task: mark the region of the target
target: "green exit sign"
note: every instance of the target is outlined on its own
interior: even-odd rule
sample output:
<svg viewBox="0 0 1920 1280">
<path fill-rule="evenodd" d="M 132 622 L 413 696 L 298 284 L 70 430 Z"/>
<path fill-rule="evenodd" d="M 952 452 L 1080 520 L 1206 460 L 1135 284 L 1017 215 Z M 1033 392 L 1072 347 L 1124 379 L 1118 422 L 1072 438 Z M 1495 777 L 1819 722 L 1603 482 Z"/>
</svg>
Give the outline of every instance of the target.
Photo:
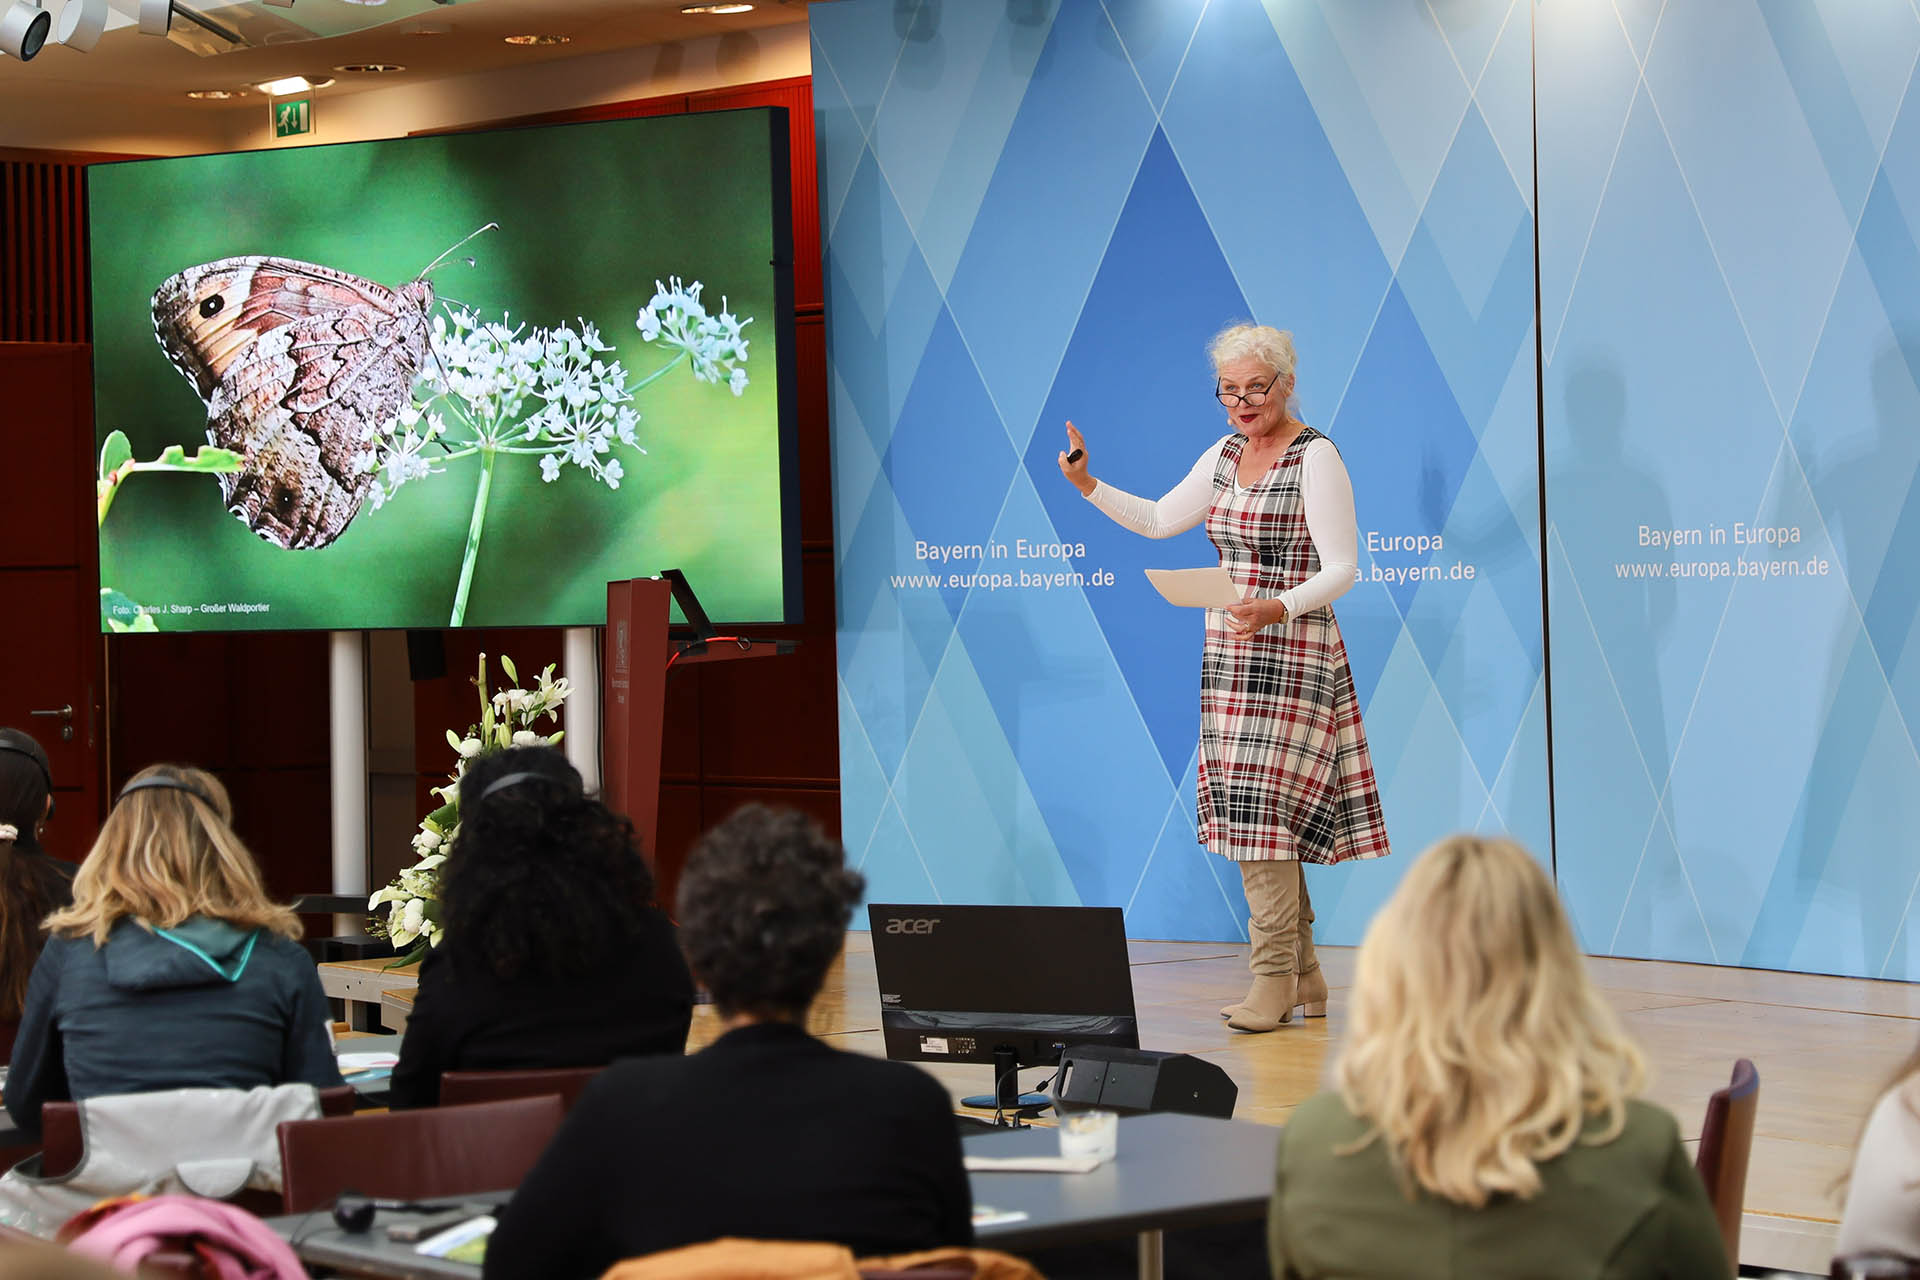
<svg viewBox="0 0 1920 1280">
<path fill-rule="evenodd" d="M 271 102 L 275 138 L 284 138 L 313 132 L 314 126 L 312 99 L 308 97 L 282 99 Z"/>
</svg>

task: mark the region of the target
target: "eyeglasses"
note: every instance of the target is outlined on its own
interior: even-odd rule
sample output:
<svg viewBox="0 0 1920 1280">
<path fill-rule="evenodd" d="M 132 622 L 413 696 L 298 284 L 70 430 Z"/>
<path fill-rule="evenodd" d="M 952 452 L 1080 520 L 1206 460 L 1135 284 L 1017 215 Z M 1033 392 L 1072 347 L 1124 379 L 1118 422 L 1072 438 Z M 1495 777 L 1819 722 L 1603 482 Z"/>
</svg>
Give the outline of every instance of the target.
<svg viewBox="0 0 1920 1280">
<path fill-rule="evenodd" d="M 1242 393 L 1229 392 L 1221 389 L 1217 381 L 1215 397 L 1222 405 L 1230 408 L 1242 406 L 1257 408 L 1265 404 L 1278 381 L 1276 376 L 1264 386 Z"/>
</svg>

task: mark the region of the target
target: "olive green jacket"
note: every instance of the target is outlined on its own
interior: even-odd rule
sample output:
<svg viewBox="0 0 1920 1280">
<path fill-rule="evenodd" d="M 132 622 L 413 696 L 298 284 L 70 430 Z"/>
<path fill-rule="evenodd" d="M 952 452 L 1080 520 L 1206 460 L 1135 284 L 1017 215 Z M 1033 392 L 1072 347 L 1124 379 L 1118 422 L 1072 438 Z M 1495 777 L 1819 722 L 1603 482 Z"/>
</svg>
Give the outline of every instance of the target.
<svg viewBox="0 0 1920 1280">
<path fill-rule="evenodd" d="M 1543 1187 L 1527 1201 L 1501 1196 L 1478 1210 L 1416 1190 L 1410 1198 L 1383 1145 L 1377 1141 L 1352 1154 L 1340 1155 L 1369 1131 L 1334 1094 L 1322 1093 L 1297 1106 L 1283 1134 L 1269 1219 L 1269 1247 L 1274 1280 L 1633 1280 L 1713 1280 L 1734 1275 L 1705 1189 L 1668 1113 L 1647 1103 L 1629 1103 L 1624 1132 L 1603 1146 L 1576 1145 L 1541 1167 Z"/>
</svg>

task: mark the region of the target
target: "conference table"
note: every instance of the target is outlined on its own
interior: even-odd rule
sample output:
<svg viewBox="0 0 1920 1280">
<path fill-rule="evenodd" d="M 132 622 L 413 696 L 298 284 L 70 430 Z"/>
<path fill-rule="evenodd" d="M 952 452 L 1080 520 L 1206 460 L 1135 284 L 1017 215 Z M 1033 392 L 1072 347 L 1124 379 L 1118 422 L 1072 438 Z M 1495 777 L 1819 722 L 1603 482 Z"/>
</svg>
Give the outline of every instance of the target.
<svg viewBox="0 0 1920 1280">
<path fill-rule="evenodd" d="M 1015 1253 L 1051 1246 L 1137 1237 L 1140 1280 L 1162 1280 L 1165 1230 L 1259 1220 L 1266 1214 L 1281 1129 L 1271 1126 L 1162 1112 L 1120 1119 L 1117 1157 L 1089 1174 L 970 1172 L 974 1204 L 1026 1215 L 1022 1219 L 976 1228 L 978 1246 Z M 480 1267 L 423 1256 L 412 1245 L 388 1240 L 384 1228 L 408 1215 L 382 1212 L 370 1232 L 345 1233 L 322 1211 L 270 1219 L 270 1226 L 294 1243 L 302 1260 L 365 1276 L 476 1280 Z M 1032 1128 L 967 1136 L 962 1145 L 968 1155 L 1014 1156 L 1056 1154 L 1057 1130 Z M 506 1202 L 509 1192 L 444 1198 L 494 1206 Z"/>
<path fill-rule="evenodd" d="M 396 967 L 392 959 L 375 959 L 319 963 L 316 967 L 323 991 L 329 998 L 343 1001 L 349 1024 L 358 1026 L 364 1018 L 384 1023 L 393 1032 L 403 1031 L 412 1005 L 412 995 L 418 984 L 419 963 Z"/>
</svg>

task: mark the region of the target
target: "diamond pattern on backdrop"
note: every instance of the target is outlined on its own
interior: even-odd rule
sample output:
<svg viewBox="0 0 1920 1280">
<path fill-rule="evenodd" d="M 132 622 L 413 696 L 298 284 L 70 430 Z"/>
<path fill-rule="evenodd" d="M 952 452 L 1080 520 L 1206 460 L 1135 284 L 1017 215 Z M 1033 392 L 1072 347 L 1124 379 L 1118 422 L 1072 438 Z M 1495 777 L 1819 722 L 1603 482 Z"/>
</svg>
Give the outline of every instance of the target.
<svg viewBox="0 0 1920 1280">
<path fill-rule="evenodd" d="M 1355 7 L 1345 0 L 1064 0 L 1024 26 L 1021 7 L 845 0 L 814 15 L 835 432 L 864 438 L 836 446 L 843 790 L 848 846 L 865 866 L 875 898 L 1121 904 L 1135 936 L 1244 939 L 1245 904 L 1236 870 L 1193 843 L 1200 615 L 1164 606 L 1139 571 L 1211 562 L 1203 533 L 1155 544 L 1119 529 L 1061 481 L 1055 463 L 1067 417 L 1086 429 L 1097 475 L 1151 498 L 1173 485 L 1226 427 L 1211 393 L 1203 343 L 1220 324 L 1250 315 L 1298 333 L 1302 414 L 1338 443 L 1356 480 L 1362 531 L 1442 539 L 1442 550 L 1361 549 L 1361 581 L 1339 604 L 1399 859 L 1309 873 L 1324 936 L 1352 943 L 1418 849 L 1458 827 L 1512 828 L 1544 855 L 1548 845 L 1535 506 L 1534 388 L 1528 10 L 1516 0 L 1449 0 L 1443 18 L 1420 0 Z M 915 557 L 917 542 L 982 547 L 983 558 L 933 566 Z M 1021 543 L 1085 544 L 1070 560 L 1021 557 Z"/>
<path fill-rule="evenodd" d="M 1907 642 L 1920 602 L 1912 552 L 1920 543 L 1920 449 L 1911 430 L 1920 406 L 1920 102 L 1913 91 L 1920 17 L 1906 0 L 1827 0 L 1790 6 L 1747 0 L 1712 6 L 1617 0 L 1539 9 L 1540 255 L 1547 352 L 1544 392 L 1560 880 L 1587 946 L 1622 954 L 1905 978 L 1920 977 L 1912 907 L 1920 864 L 1911 836 L 1920 767 L 1912 726 L 1920 710 L 1920 664 Z M 1768 565 L 1782 576 L 1674 579 L 1673 564 Z M 1787 546 L 1711 542 L 1735 523 L 1794 531 Z M 1705 545 L 1646 548 L 1639 526 L 1706 533 Z"/>
</svg>

